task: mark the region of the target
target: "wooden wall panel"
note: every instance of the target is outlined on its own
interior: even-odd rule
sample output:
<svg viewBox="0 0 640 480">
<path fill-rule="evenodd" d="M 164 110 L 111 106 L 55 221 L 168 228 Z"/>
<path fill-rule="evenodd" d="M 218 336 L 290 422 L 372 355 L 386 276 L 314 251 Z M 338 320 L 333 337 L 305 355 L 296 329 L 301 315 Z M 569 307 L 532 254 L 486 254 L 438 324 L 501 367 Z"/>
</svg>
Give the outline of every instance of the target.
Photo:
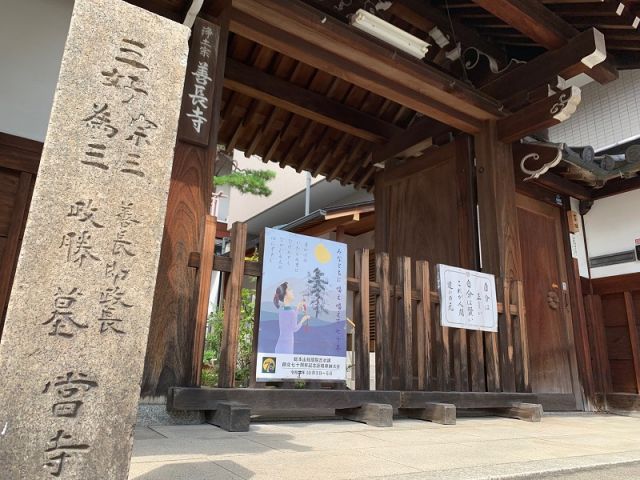
<svg viewBox="0 0 640 480">
<path fill-rule="evenodd" d="M 1 336 L 6 306 L 8 302 L 21 243 L 42 148 L 41 143 L 5 134 L 0 132 L 0 336 Z"/>
<path fill-rule="evenodd" d="M 592 335 L 591 341 L 593 358 L 604 357 L 604 361 L 608 361 L 609 369 L 599 373 L 601 377 L 598 382 L 603 388 L 609 386 L 609 393 L 640 393 L 640 342 L 638 338 L 640 303 L 640 273 L 593 279 L 590 284 L 594 296 L 602 306 L 591 315 L 597 315 L 602 326 L 603 335 Z"/>
<path fill-rule="evenodd" d="M 388 169 L 376 180 L 376 250 L 389 253 L 391 259 L 407 256 L 415 261 L 428 260 L 431 267 L 431 277 L 435 283 L 437 263 L 441 263 L 473 269 L 477 269 L 477 238 L 475 224 L 474 192 L 472 185 L 472 160 L 469 147 L 470 138 L 463 135 L 448 144 L 427 150 L 423 156 Z M 478 348 L 477 338 L 462 329 L 452 333 L 447 329 L 435 328 L 436 333 L 442 331 L 442 336 L 434 335 L 432 349 L 445 355 L 434 355 L 435 361 L 431 366 L 431 375 L 441 381 L 440 389 L 461 391 L 473 389 L 479 391 L 485 391 L 482 347 Z M 391 341 L 395 352 L 401 352 L 402 328 L 395 324 Z M 413 352 L 418 351 L 417 336 L 413 335 Z M 395 377 L 400 369 L 397 360 L 394 366 Z M 392 281 L 396 282 L 396 271 L 392 268 Z M 416 332 L 416 316 L 414 315 L 412 328 Z M 473 349 L 473 357 L 469 359 L 469 348 Z M 415 282 L 415 272 L 412 272 L 412 282 Z M 396 321 L 392 308 L 392 322 Z M 392 358 L 399 359 L 399 355 L 394 354 Z M 412 370 L 417 371 L 416 362 Z"/>
<path fill-rule="evenodd" d="M 15 202 L 15 198 L 19 180 L 20 172 L 18 171 L 0 168 L 0 236 L 6 237 L 10 228 L 12 213 L 12 209 Z"/>
</svg>

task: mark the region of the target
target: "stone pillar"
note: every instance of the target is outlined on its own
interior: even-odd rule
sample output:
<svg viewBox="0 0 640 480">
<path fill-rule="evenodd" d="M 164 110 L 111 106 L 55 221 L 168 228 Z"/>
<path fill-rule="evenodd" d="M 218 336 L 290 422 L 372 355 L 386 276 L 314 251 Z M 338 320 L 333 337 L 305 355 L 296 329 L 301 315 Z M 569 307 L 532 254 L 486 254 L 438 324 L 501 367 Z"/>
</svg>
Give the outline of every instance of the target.
<svg viewBox="0 0 640 480">
<path fill-rule="evenodd" d="M 0 351 L 0 370 L 4 376 L 0 390 L 0 477 L 14 479 L 126 479 L 146 347 L 187 54 L 189 29 L 119 0 L 76 0 L 49 126 L 9 305 Z"/>
</svg>

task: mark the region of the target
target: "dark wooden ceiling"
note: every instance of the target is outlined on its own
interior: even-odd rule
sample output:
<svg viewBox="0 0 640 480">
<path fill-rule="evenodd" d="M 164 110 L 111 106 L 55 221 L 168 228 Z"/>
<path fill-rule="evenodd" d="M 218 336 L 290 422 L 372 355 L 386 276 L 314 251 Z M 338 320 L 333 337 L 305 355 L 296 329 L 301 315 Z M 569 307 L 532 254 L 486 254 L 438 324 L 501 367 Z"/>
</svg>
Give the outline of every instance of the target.
<svg viewBox="0 0 640 480">
<path fill-rule="evenodd" d="M 299 171 L 305 170 L 361 188 L 371 188 L 375 171 L 371 155 L 379 146 L 419 121 L 427 120 L 414 110 L 297 60 L 236 34 L 231 33 L 229 38 L 219 140 L 229 150 L 236 148 L 248 155 L 258 154 L 263 160 L 291 166 Z M 421 38 L 428 39 L 432 46 L 424 62 L 472 89 L 479 87 L 486 78 L 478 80 L 462 67 L 464 60 L 446 58 L 446 53 L 456 41 L 472 45 L 496 58 L 501 69 L 512 59 L 529 61 L 553 47 L 554 39 L 513 27 L 491 11 L 504 0 L 486 0 L 489 5 L 461 0 L 396 0 L 391 8 L 377 13 L 391 23 Z M 544 14 L 550 14 L 558 35 L 565 35 L 564 41 L 581 31 L 594 26 L 605 34 L 607 46 L 618 68 L 640 67 L 640 34 L 637 29 L 636 12 L 640 12 L 640 0 L 623 2 L 625 9 L 620 9 L 621 2 L 605 0 L 519 0 L 524 3 L 539 2 Z M 343 22 L 357 8 L 374 9 L 379 2 L 368 0 L 304 0 L 310 5 Z M 127 0 L 132 3 L 177 21 L 183 21 L 192 0 Z M 454 41 L 448 48 L 439 48 L 426 36 L 435 25 Z M 219 5 L 219 0 L 205 0 L 202 13 L 205 17 Z M 290 91 L 292 106 L 277 101 L 278 91 Z M 442 135 L 442 124 L 434 121 L 429 126 Z M 314 105 L 305 110 L 304 103 Z"/>
</svg>

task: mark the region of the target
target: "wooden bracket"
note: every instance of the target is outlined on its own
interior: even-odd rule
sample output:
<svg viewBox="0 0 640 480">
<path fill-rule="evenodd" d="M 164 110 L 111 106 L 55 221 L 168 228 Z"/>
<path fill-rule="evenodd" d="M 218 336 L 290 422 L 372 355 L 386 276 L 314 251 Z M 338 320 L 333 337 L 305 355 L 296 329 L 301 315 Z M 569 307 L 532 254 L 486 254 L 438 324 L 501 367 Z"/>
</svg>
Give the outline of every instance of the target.
<svg viewBox="0 0 640 480">
<path fill-rule="evenodd" d="M 576 87 L 571 87 L 532 104 L 497 122 L 498 139 L 502 142 L 509 143 L 517 141 L 525 136 L 560 123 L 568 119 L 576 110 L 581 100 L 581 90 Z"/>
</svg>

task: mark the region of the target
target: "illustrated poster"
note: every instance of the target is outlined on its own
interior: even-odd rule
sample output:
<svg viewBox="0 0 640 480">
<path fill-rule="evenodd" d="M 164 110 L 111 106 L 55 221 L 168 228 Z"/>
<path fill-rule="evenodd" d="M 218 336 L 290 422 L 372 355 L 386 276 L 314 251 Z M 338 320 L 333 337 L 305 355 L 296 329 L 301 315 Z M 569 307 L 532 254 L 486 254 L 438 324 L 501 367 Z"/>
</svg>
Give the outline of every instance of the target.
<svg viewBox="0 0 640 480">
<path fill-rule="evenodd" d="M 346 297 L 347 246 L 342 243 L 292 233 L 275 229 L 265 229 L 265 239 L 263 264 L 256 375 L 257 381 L 291 380 L 296 379 L 334 381 L 344 381 L 346 377 Z"/>
</svg>

